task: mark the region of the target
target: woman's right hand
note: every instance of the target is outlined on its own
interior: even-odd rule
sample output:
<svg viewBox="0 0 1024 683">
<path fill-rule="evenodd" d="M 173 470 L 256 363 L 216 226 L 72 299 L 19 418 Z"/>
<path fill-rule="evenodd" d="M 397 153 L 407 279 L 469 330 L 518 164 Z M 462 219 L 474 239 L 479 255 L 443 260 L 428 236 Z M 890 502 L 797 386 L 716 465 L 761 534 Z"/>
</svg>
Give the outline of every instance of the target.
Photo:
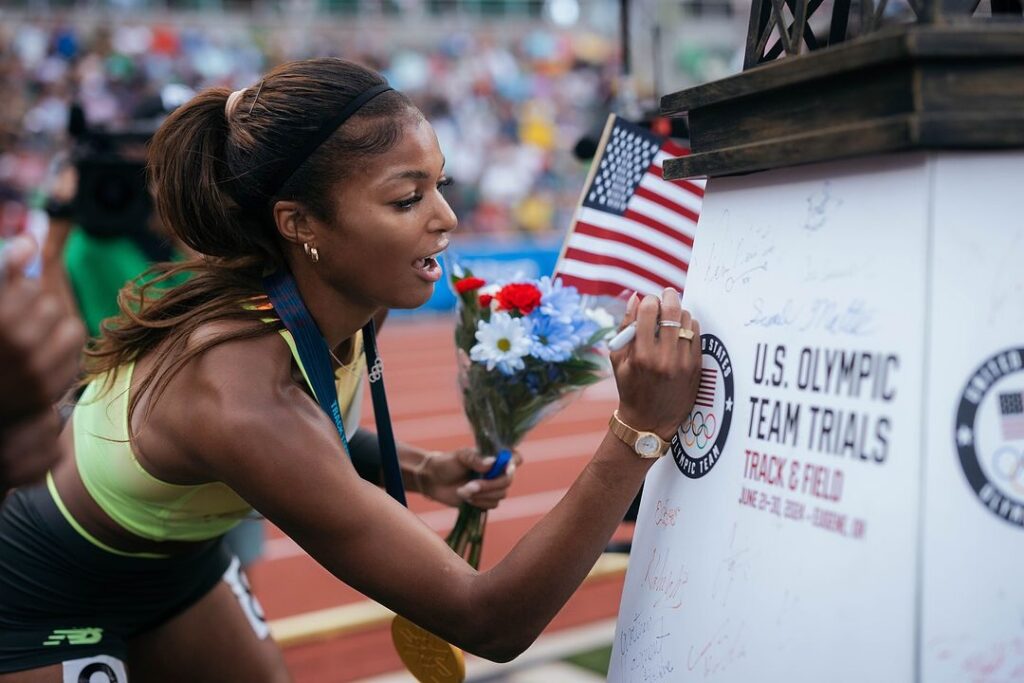
<svg viewBox="0 0 1024 683">
<path fill-rule="evenodd" d="M 668 441 L 692 409 L 700 379 L 701 361 L 700 325 L 681 305 L 680 295 L 673 288 L 665 288 L 661 298 L 651 295 L 641 298 L 635 293 L 629 301 L 622 325 L 622 329 L 635 321 L 637 328 L 633 342 L 610 354 L 620 400 L 618 410 L 621 419 L 635 429 L 653 432 Z M 693 331 L 693 339 L 687 340 L 679 337 L 680 329 Z M 658 326 L 660 321 L 678 321 L 682 327 Z"/>
</svg>

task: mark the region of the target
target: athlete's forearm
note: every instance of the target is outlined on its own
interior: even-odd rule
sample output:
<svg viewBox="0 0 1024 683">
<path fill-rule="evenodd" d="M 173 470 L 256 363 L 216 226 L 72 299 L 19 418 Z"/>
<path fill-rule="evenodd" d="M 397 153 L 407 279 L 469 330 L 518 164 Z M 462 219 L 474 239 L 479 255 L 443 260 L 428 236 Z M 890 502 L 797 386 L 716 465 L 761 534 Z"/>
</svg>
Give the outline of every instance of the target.
<svg viewBox="0 0 1024 683">
<path fill-rule="evenodd" d="M 501 660 L 512 658 L 529 646 L 576 590 L 600 556 L 633 500 L 653 461 L 639 459 L 631 449 L 609 433 L 599 447 L 594 457 L 556 507 L 528 532 L 499 564 L 479 577 L 476 603 L 486 606 L 484 623 L 479 624 L 484 642 L 479 648 L 486 656 Z"/>
</svg>

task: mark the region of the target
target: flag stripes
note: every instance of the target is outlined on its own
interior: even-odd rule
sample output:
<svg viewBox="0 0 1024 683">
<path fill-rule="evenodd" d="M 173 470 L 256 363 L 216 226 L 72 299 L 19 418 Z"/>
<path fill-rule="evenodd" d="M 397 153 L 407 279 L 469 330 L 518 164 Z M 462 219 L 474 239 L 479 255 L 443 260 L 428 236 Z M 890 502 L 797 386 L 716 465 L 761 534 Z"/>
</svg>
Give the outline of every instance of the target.
<svg viewBox="0 0 1024 683">
<path fill-rule="evenodd" d="M 673 286 L 673 282 L 679 279 L 663 277 L 648 270 L 634 261 L 628 259 L 629 254 L 622 254 L 628 258 L 620 258 L 609 254 L 599 255 L 576 249 L 570 248 L 566 252 L 566 258 L 581 262 L 612 269 L 612 268 L 630 272 L 655 284 L 662 288 Z"/>
<path fill-rule="evenodd" d="M 638 262 L 648 266 L 651 270 L 667 277 L 685 277 L 688 269 L 687 261 L 632 237 L 594 226 L 583 224 L 578 225 L 571 244 L 568 248 L 600 255 L 623 257 L 628 256 L 636 258 Z"/>
<path fill-rule="evenodd" d="M 628 210 L 623 215 L 623 217 L 633 222 L 653 229 L 669 237 L 684 243 L 687 247 L 692 247 L 693 243 L 693 235 L 684 232 L 676 230 L 655 220 L 649 216 Z"/>
<path fill-rule="evenodd" d="M 717 382 L 717 368 L 702 368 L 700 381 L 695 404 L 710 408 L 714 407 L 714 401 Z"/>
<path fill-rule="evenodd" d="M 602 236 L 611 239 L 616 239 L 626 242 L 632 239 L 659 250 L 677 255 L 684 261 L 689 262 L 689 251 L 693 244 L 693 237 L 688 233 L 673 229 L 667 225 L 627 212 L 621 216 L 605 213 L 584 207 L 577 213 L 577 227 L 588 225 L 614 233 L 615 238 L 609 234 Z"/>
<path fill-rule="evenodd" d="M 639 276 L 627 270 L 604 264 L 591 264 L 576 259 L 566 262 L 565 266 L 558 274 L 565 284 L 571 284 L 584 294 L 619 296 L 625 291 L 650 292 L 659 292 L 665 287 L 647 277 Z M 592 286 L 587 283 L 598 283 Z"/>
<path fill-rule="evenodd" d="M 1000 393 L 999 398 L 1002 434 L 1004 439 L 1011 440 L 1024 439 L 1024 392 Z"/>
<path fill-rule="evenodd" d="M 649 173 L 642 178 L 640 186 L 649 192 L 653 192 L 663 197 L 668 208 L 673 208 L 677 206 L 684 208 L 694 214 L 699 214 L 703 197 L 702 189 L 699 194 L 686 187 L 679 186 L 669 181 L 662 180 L 653 173 Z M 655 166 L 651 167 L 660 170 Z"/>
<path fill-rule="evenodd" d="M 630 204 L 632 209 L 655 219 L 664 224 L 683 230 L 687 229 L 688 224 L 695 224 L 699 216 L 698 212 L 674 202 L 664 195 L 645 188 L 642 184 L 636 190 Z M 666 188 L 661 187 L 659 192 L 664 192 Z"/>
<path fill-rule="evenodd" d="M 619 295 L 628 290 L 655 295 L 667 286 L 683 291 L 704 192 L 705 181 L 665 181 L 663 175 L 663 161 L 689 153 L 686 148 L 613 116 L 609 119 L 569 234 L 554 274 L 584 294 Z"/>
<path fill-rule="evenodd" d="M 705 190 L 705 181 L 681 179 L 677 180 L 666 181 L 674 186 L 678 187 L 685 191 L 698 197 L 703 198 Z M 650 173 L 658 178 L 664 180 L 663 172 L 663 167 L 660 163 L 659 159 L 662 155 L 656 156 L 656 164 L 651 166 Z M 665 155 L 666 159 L 671 157 Z"/>
</svg>

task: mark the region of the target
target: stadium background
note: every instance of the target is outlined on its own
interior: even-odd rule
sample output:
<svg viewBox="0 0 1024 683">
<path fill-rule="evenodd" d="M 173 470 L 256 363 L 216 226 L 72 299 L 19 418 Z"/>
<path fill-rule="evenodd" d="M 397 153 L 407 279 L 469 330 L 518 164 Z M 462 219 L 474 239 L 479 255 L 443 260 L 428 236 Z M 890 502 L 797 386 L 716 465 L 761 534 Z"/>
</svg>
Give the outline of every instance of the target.
<svg viewBox="0 0 1024 683">
<path fill-rule="evenodd" d="M 519 272 L 529 276 L 550 273 L 588 170 L 577 143 L 597 136 L 609 111 L 637 120 L 649 119 L 660 95 L 734 72 L 746 27 L 747 3 L 724 0 L 416 0 L 160 1 L 118 0 L 6 2 L 0 12 L 0 83 L 5 94 L 0 119 L 0 237 L 20 229 L 52 180 L 55 159 L 65 158 L 74 146 L 67 127 L 71 105 L 79 102 L 90 128 L 127 129 L 154 97 L 170 101 L 212 84 L 240 88 L 257 83 L 261 72 L 285 60 L 328 55 L 353 59 L 377 68 L 420 106 L 437 131 L 454 184 L 448 196 L 461 222 L 452 250 L 472 262 L 477 273 Z M 272 528 L 266 552 L 251 572 L 255 589 L 279 634 L 288 631 L 286 657 L 297 681 L 407 680 L 388 640 L 386 621 L 359 595 L 339 583 Z M 449 292 L 441 286 L 425 310 L 394 318 L 381 336 L 397 437 L 432 448 L 452 448 L 468 442 L 455 385 Z M 531 435 L 521 449 L 526 460 L 508 499 L 491 518 L 483 566 L 493 565 L 560 496 L 596 447 L 615 399 L 613 385 L 599 384 Z M 583 586 L 542 639 L 516 662 L 498 668 L 470 660 L 470 680 L 544 681 L 601 680 L 621 588 L 621 564 Z M 442 534 L 455 514 L 414 497 L 412 508 Z M 628 541 L 630 529 L 624 524 L 618 540 Z"/>
</svg>

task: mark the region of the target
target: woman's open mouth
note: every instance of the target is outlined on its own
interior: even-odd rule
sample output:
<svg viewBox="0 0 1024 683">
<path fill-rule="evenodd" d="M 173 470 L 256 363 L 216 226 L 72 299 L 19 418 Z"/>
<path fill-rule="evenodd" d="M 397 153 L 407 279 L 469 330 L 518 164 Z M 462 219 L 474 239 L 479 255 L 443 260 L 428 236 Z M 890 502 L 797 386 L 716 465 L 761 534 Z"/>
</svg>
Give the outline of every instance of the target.
<svg viewBox="0 0 1024 683">
<path fill-rule="evenodd" d="M 413 264 L 414 268 L 418 270 L 422 277 L 429 282 L 437 282 L 441 277 L 442 273 L 442 269 L 438 260 L 439 253 L 418 259 Z"/>
</svg>

